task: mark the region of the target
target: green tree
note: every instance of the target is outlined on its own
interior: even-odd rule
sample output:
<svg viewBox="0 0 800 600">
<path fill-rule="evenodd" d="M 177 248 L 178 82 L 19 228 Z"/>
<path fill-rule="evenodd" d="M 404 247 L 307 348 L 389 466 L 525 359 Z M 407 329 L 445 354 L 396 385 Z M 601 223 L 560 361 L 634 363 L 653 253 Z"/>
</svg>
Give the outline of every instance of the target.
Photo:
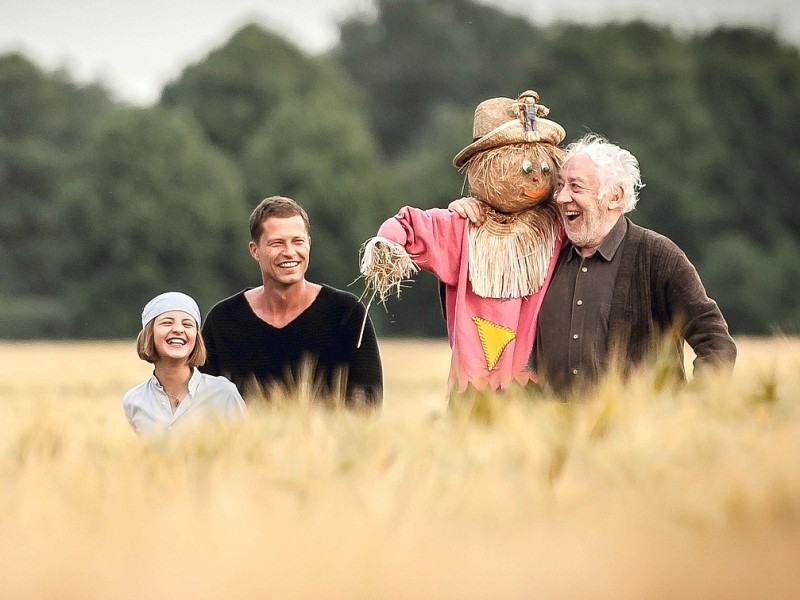
<svg viewBox="0 0 800 600">
<path fill-rule="evenodd" d="M 800 265 L 795 261 L 782 262 L 775 259 L 782 256 L 795 257 L 800 251 L 800 242 L 781 232 L 763 248 L 748 233 L 732 231 L 717 238 L 707 250 L 705 259 L 700 267 L 705 275 L 705 283 L 710 295 L 716 298 L 729 322 L 735 324 L 737 332 L 747 334 L 759 334 L 776 332 L 793 333 L 800 331 L 800 306 L 795 298 L 800 287 Z"/>
<path fill-rule="evenodd" d="M 0 337 L 23 337 L 28 335 L 59 336 L 65 333 L 64 312 L 60 302 L 61 282 L 56 259 L 61 250 L 58 232 L 60 225 L 54 216 L 59 191 L 71 177 L 77 159 L 86 145 L 92 123 L 112 107 L 107 91 L 97 85 L 79 86 L 71 82 L 66 73 L 46 73 L 19 53 L 0 56 L 0 199 L 0 281 Z"/>
<path fill-rule="evenodd" d="M 774 35 L 742 29 L 720 29 L 693 41 L 698 58 L 697 81 L 713 127 L 727 152 L 705 173 L 708 180 L 725 200 L 728 210 L 719 213 L 719 228 L 746 231 L 758 244 L 765 245 L 783 230 L 798 238 L 800 234 L 800 213 L 794 200 L 800 185 L 800 81 L 800 54 L 797 50 L 779 42 Z"/>
<path fill-rule="evenodd" d="M 479 101 L 492 96 L 517 94 L 530 85 L 521 78 L 536 51 L 532 44 L 534 28 L 521 17 L 514 17 L 468 0 L 378 0 L 376 19 L 353 18 L 341 24 L 340 43 L 331 54 L 367 93 L 369 115 L 384 151 L 394 157 L 424 131 L 427 123 L 439 104 L 473 106 Z"/>
<path fill-rule="evenodd" d="M 145 109 L 119 109 L 102 121 L 94 134 L 89 154 L 72 184 L 65 190 L 59 215 L 64 241 L 63 271 L 67 287 L 65 296 L 73 319 L 70 334 L 76 337 L 130 337 L 141 327 L 138 321 L 142 306 L 154 295 L 167 290 L 181 290 L 195 297 L 204 312 L 217 300 L 243 287 L 249 262 L 246 247 L 246 208 L 243 201 L 243 185 L 238 170 L 223 154 L 209 146 L 196 121 L 187 112 L 156 107 Z"/>
<path fill-rule="evenodd" d="M 326 69 L 322 61 L 306 54 L 280 36 L 268 32 L 256 25 L 247 25 L 235 33 L 225 45 L 214 50 L 203 60 L 186 68 L 178 79 L 164 88 L 160 103 L 165 106 L 180 106 L 191 110 L 212 144 L 236 156 L 243 150 L 254 133 L 282 103 L 289 99 L 299 102 L 313 95 L 317 89 L 337 76 Z"/>
</svg>

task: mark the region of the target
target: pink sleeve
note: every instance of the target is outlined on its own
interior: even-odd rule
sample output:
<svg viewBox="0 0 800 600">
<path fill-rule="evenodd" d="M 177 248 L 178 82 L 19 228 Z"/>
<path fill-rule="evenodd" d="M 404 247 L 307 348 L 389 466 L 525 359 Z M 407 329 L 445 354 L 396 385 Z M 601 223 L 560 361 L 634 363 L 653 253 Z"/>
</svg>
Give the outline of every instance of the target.
<svg viewBox="0 0 800 600">
<path fill-rule="evenodd" d="M 462 248 L 462 242 L 466 229 L 467 221 L 452 211 L 444 209 L 435 209 L 423 210 L 410 207 L 403 207 L 396 216 L 383 223 L 378 232 L 379 235 L 403 245 L 419 267 L 432 273 L 445 284 L 455 285 L 459 276 Z"/>
</svg>

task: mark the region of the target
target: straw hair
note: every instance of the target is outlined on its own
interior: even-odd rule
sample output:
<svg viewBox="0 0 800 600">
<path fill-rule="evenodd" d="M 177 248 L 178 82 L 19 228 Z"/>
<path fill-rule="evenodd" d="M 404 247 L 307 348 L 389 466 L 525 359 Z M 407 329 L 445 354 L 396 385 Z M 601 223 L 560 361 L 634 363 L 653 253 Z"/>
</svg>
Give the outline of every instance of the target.
<svg viewBox="0 0 800 600">
<path fill-rule="evenodd" d="M 536 293 L 544 283 L 555 248 L 556 230 L 558 214 L 554 206 L 549 204 L 512 215 L 508 215 L 487 209 L 487 220 L 479 227 L 470 224 L 468 231 L 469 253 L 469 276 L 473 291 L 478 296 L 488 298 L 518 298 Z"/>
<path fill-rule="evenodd" d="M 368 292 L 372 292 L 371 303 L 373 298 L 377 297 L 380 303 L 384 303 L 389 296 L 395 295 L 399 298 L 402 287 L 405 281 L 410 281 L 413 274 L 417 273 L 419 269 L 408 252 L 400 245 L 384 237 L 376 236 L 366 241 L 361 248 L 360 271 L 365 281 L 365 285 Z"/>
<path fill-rule="evenodd" d="M 534 91 L 528 90 L 519 95 L 517 100 L 502 97 L 485 100 L 478 105 L 475 111 L 473 126 L 473 142 L 457 154 L 452 161 L 456 168 L 462 168 L 472 156 L 485 150 L 511 144 L 536 142 L 557 145 L 563 141 L 566 135 L 565 130 L 556 122 L 543 118 L 550 113 L 546 106 L 539 104 L 539 95 Z"/>
<path fill-rule="evenodd" d="M 412 257 L 403 246 L 381 236 L 375 236 L 364 243 L 361 248 L 360 267 L 361 275 L 365 281 L 365 291 L 364 295 L 370 294 L 358 338 L 356 347 L 360 348 L 369 310 L 373 301 L 377 296 L 379 303 L 385 304 L 390 295 L 395 295 L 399 298 L 401 289 L 406 281 L 411 281 L 411 276 L 420 270 L 414 262 Z"/>
</svg>

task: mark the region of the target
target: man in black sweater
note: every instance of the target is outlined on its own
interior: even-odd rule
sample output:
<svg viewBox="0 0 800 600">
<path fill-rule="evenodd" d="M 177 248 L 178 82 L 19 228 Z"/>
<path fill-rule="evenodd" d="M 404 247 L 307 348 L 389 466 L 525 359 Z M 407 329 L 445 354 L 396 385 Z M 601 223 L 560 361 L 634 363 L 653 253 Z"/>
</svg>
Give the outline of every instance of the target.
<svg viewBox="0 0 800 600">
<path fill-rule="evenodd" d="M 306 392 L 312 400 L 343 401 L 350 407 L 376 407 L 382 403 L 382 365 L 374 328 L 363 306 L 354 294 L 305 280 L 311 244 L 309 220 L 303 208 L 289 198 L 275 196 L 264 199 L 250 215 L 250 254 L 260 267 L 262 285 L 244 290 L 216 304 L 206 318 L 202 333 L 209 357 L 201 370 L 209 374 L 226 376 L 237 386 L 247 403 L 259 397 L 268 400 L 276 394 L 289 395 Z"/>
</svg>

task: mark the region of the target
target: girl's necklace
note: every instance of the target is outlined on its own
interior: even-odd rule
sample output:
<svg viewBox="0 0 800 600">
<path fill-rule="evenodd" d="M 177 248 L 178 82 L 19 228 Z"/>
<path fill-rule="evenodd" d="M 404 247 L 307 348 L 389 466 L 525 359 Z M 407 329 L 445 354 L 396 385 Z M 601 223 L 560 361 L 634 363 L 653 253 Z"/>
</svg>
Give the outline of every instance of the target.
<svg viewBox="0 0 800 600">
<path fill-rule="evenodd" d="M 177 407 L 188 394 L 188 388 L 185 388 L 182 393 L 176 396 L 171 394 L 164 389 L 164 391 L 168 397 L 175 402 L 175 407 Z"/>
</svg>

